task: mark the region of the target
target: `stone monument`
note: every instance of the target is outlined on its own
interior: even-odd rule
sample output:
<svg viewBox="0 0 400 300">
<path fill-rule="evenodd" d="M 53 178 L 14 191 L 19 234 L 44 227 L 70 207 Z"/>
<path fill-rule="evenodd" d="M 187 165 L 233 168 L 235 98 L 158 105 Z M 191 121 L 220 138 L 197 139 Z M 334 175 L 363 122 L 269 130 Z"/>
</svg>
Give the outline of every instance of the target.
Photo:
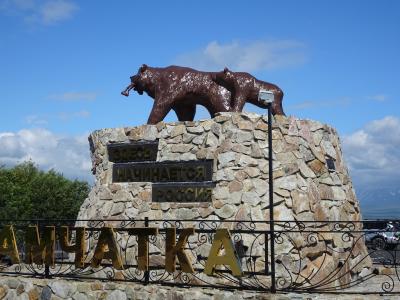
<svg viewBox="0 0 400 300">
<path fill-rule="evenodd" d="M 275 114 L 272 128 L 273 174 L 268 173 L 268 116 L 233 111 L 231 104 L 243 99 L 233 99 L 239 92 L 240 84 L 228 91 L 216 92 L 224 86 L 213 86 L 207 105 L 212 117 L 207 120 L 193 121 L 195 103 L 193 95 L 186 99 L 188 106 L 173 106 L 173 97 L 156 99 L 148 124 L 134 127 L 95 130 L 89 137 L 95 184 L 80 210 L 78 219 L 87 220 L 103 219 L 107 225 L 117 226 L 129 219 L 139 223 L 146 219 L 158 221 L 161 227 L 163 221 L 183 220 L 190 224 L 203 221 L 216 222 L 215 228 L 223 227 L 235 231 L 237 222 L 253 222 L 252 230 L 269 230 L 270 211 L 268 178 L 274 176 L 273 212 L 277 232 L 289 227 L 286 233 L 278 233 L 276 237 L 275 254 L 277 265 L 277 277 L 285 278 L 285 270 L 290 270 L 313 284 L 341 265 L 357 274 L 369 268 L 370 264 L 364 242 L 353 244 L 341 234 L 337 235 L 328 233 L 309 235 L 300 232 L 311 224 L 321 229 L 327 228 L 330 221 L 356 222 L 361 220 L 360 210 L 342 153 L 339 137 L 335 129 L 319 122 L 284 116 L 281 107 L 282 93 L 273 86 Z M 259 258 L 254 267 L 265 264 L 266 242 L 264 236 L 255 244 L 243 237 L 240 242 Z M 133 88 L 140 93 L 145 91 L 154 98 L 155 81 L 160 79 L 156 76 L 145 87 L 135 74 L 125 94 Z M 150 250 L 154 255 L 150 259 L 150 265 L 164 264 L 162 246 L 155 243 Z M 174 109 L 181 121 L 169 123 L 161 121 L 170 108 Z M 208 83 L 221 81 L 220 74 L 196 74 Z M 196 261 L 196 256 L 206 256 L 209 250 L 201 246 L 191 252 L 192 261 Z M 342 285 L 350 280 L 349 273 L 338 279 Z M 142 75 L 150 70 L 146 65 L 138 71 Z M 347 257 L 342 250 L 352 248 L 351 255 Z M 216 94 L 219 98 L 220 109 L 215 109 Z M 134 264 L 136 251 L 128 261 Z M 161 112 L 157 105 L 163 103 Z M 223 74 L 229 74 L 230 70 L 224 70 Z"/>
</svg>

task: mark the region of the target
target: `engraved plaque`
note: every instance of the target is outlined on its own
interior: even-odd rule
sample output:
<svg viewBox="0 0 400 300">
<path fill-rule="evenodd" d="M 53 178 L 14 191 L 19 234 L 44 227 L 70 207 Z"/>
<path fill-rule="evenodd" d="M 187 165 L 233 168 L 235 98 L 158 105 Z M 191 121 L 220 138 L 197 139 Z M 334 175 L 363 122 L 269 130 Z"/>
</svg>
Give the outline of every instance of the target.
<svg viewBox="0 0 400 300">
<path fill-rule="evenodd" d="M 203 161 L 186 161 L 146 162 L 122 163 L 115 163 L 113 167 L 113 182 L 195 182 L 212 181 L 213 167 L 213 160 L 205 160 Z"/>
<path fill-rule="evenodd" d="M 152 202 L 175 202 L 179 203 L 198 202 L 212 202 L 212 191 L 214 186 L 215 188 L 215 183 L 211 182 L 202 182 L 198 183 L 192 182 L 194 183 L 154 183 L 152 186 Z"/>
<path fill-rule="evenodd" d="M 143 142 L 127 143 L 109 144 L 107 145 L 109 160 L 111 162 L 118 163 L 133 162 L 152 161 L 156 161 L 157 157 L 158 147 L 158 141 L 154 142 Z"/>
</svg>

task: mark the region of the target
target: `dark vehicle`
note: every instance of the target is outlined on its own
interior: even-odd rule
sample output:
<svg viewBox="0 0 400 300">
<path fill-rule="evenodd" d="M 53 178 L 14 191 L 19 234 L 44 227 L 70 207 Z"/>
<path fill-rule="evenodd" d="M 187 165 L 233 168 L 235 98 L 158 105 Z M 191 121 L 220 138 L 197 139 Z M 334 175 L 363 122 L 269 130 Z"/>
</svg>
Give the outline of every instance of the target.
<svg viewBox="0 0 400 300">
<path fill-rule="evenodd" d="M 6 255 L 2 255 L 1 253 L 0 258 L 0 265 L 4 265 L 8 266 L 12 265 L 12 262 L 10 257 Z"/>
<path fill-rule="evenodd" d="M 366 233 L 365 236 L 365 240 L 366 244 L 371 246 L 374 250 L 394 250 L 400 242 L 400 226 L 399 222 L 394 222 L 388 221 L 390 222 L 385 222 L 385 228 L 367 229 L 364 228 Z"/>
</svg>

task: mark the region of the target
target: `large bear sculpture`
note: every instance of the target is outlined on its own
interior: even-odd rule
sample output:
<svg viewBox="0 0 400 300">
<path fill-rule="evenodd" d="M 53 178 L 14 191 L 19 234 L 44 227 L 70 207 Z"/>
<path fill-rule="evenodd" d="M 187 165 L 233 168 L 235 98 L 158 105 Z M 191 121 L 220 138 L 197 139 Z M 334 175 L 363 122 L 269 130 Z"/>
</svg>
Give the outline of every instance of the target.
<svg viewBox="0 0 400 300">
<path fill-rule="evenodd" d="M 205 107 L 213 118 L 219 112 L 225 112 L 238 111 L 233 109 L 235 99 L 225 84 L 218 84 L 217 78 L 220 78 L 217 72 L 202 72 L 187 67 L 171 66 L 163 68 L 158 68 L 150 67 L 144 64 L 139 69 L 136 75 L 131 77 L 131 84 L 121 93 L 126 96 L 129 96 L 129 91 L 133 89 L 141 95 L 145 92 L 155 100 L 147 124 L 155 124 L 163 120 L 170 110 L 173 109 L 177 115 L 179 121 L 193 121 L 196 110 L 196 105 L 201 105 Z M 267 108 L 268 104 L 253 97 L 248 101 L 262 108 Z"/>
</svg>

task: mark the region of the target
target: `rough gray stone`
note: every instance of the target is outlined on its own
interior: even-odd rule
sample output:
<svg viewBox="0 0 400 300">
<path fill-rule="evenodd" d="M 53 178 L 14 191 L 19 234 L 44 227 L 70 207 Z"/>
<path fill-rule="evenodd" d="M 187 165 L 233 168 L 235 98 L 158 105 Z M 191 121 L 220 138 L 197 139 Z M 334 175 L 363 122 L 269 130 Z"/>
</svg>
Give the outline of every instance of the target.
<svg viewBox="0 0 400 300">
<path fill-rule="evenodd" d="M 305 211 L 309 211 L 310 209 L 310 204 L 308 200 L 308 196 L 305 192 L 297 190 L 293 190 L 291 193 L 292 199 L 292 203 L 294 212 L 297 214 L 301 213 Z"/>
<path fill-rule="evenodd" d="M 157 139 L 158 135 L 158 131 L 156 127 L 157 126 L 151 125 L 147 125 L 145 130 L 142 135 L 142 136 L 145 140 L 149 140 L 152 141 Z"/>
<path fill-rule="evenodd" d="M 20 281 L 14 278 L 9 278 L 6 283 L 11 289 L 15 289 L 19 286 L 20 282 Z"/>
<path fill-rule="evenodd" d="M 289 175 L 291 176 L 287 176 L 279 178 L 275 180 L 274 185 L 278 188 L 285 189 L 290 191 L 296 188 L 297 186 L 297 180 L 295 175 Z"/>
<path fill-rule="evenodd" d="M 258 140 L 267 140 L 268 136 L 267 132 L 266 132 L 259 130 L 254 130 L 254 138 Z"/>
<path fill-rule="evenodd" d="M 244 171 L 249 175 L 249 177 L 253 178 L 255 177 L 259 177 L 259 176 L 261 172 L 259 168 L 255 167 L 247 167 L 243 169 L 245 170 Z"/>
<path fill-rule="evenodd" d="M 232 150 L 235 152 L 248 155 L 251 155 L 252 152 L 250 147 L 248 147 L 242 144 L 236 144 L 232 146 Z"/>
<path fill-rule="evenodd" d="M 121 202 L 117 202 L 113 204 L 110 214 L 113 216 L 121 214 L 123 211 L 124 213 L 125 207 L 124 203 Z"/>
<path fill-rule="evenodd" d="M 206 140 L 206 146 L 213 147 L 217 146 L 218 144 L 218 139 L 212 132 L 208 132 Z"/>
<path fill-rule="evenodd" d="M 323 135 L 323 131 L 321 130 L 317 130 L 319 131 L 315 131 L 313 134 L 314 145 L 316 146 L 320 145 L 321 140 L 322 142 Z"/>
<path fill-rule="evenodd" d="M 233 216 L 237 210 L 234 205 L 226 204 L 221 208 L 216 210 L 215 209 L 215 213 L 220 217 L 223 219 L 225 219 L 229 218 Z"/>
<path fill-rule="evenodd" d="M 298 129 L 296 121 L 296 119 L 291 117 L 290 119 L 289 117 L 289 124 L 288 135 L 297 136 L 298 136 L 299 132 L 298 134 Z"/>
<path fill-rule="evenodd" d="M 184 153 L 182 154 L 181 155 L 179 159 L 176 160 L 186 161 L 195 160 L 196 160 L 196 155 L 192 153 Z M 210 157 L 205 157 L 208 158 Z"/>
<path fill-rule="evenodd" d="M 192 142 L 193 144 L 198 145 L 202 145 L 204 141 L 206 136 L 204 135 L 200 135 L 196 137 L 192 140 Z"/>
<path fill-rule="evenodd" d="M 312 153 L 310 149 L 306 148 L 304 145 L 300 145 L 299 147 L 299 151 L 303 159 L 307 162 L 313 160 L 315 157 Z"/>
<path fill-rule="evenodd" d="M 128 192 L 130 191 L 124 190 L 120 190 L 116 192 L 114 197 L 113 198 L 114 202 L 127 202 L 132 200 L 131 193 Z"/>
<path fill-rule="evenodd" d="M 171 129 L 170 137 L 173 138 L 179 135 L 181 135 L 187 132 L 186 129 L 187 128 L 183 125 L 176 125 L 178 126 L 174 126 L 172 130 Z"/>
<path fill-rule="evenodd" d="M 74 300 L 87 300 L 88 298 L 88 296 L 84 293 L 78 292 L 74 294 L 72 298 Z"/>
<path fill-rule="evenodd" d="M 77 292 L 82 293 L 86 293 L 90 291 L 91 291 L 90 285 L 86 283 L 78 283 L 77 286 Z"/>
<path fill-rule="evenodd" d="M 222 153 L 218 155 L 218 160 L 220 164 L 220 167 L 222 167 L 226 166 L 229 162 L 234 161 L 236 157 L 236 153 L 234 152 L 225 152 L 227 153 Z"/>
<path fill-rule="evenodd" d="M 222 126 L 220 124 L 216 123 L 215 123 L 213 124 L 212 124 L 210 129 L 213 134 L 217 136 L 220 136 L 221 134 L 221 130 Z"/>
<path fill-rule="evenodd" d="M 297 163 L 299 167 L 300 173 L 301 173 L 303 177 L 308 178 L 314 178 L 316 177 L 315 173 L 311 170 L 303 160 L 297 160 Z"/>
<path fill-rule="evenodd" d="M 128 218 L 136 217 L 138 215 L 139 211 L 139 210 L 133 207 L 129 208 L 128 208 L 124 210 L 124 211 Z"/>
<path fill-rule="evenodd" d="M 106 299 L 109 300 L 126 300 L 127 298 L 126 294 L 123 292 L 119 290 L 115 290 L 113 291 L 109 294 L 108 295 Z"/>
<path fill-rule="evenodd" d="M 251 156 L 255 158 L 261 158 L 265 155 L 264 154 L 259 145 L 254 143 L 251 146 Z"/>
<path fill-rule="evenodd" d="M 198 135 L 193 134 L 185 133 L 187 134 L 183 134 L 182 137 L 182 142 L 186 144 L 191 143 L 191 141 Z"/>
<path fill-rule="evenodd" d="M 257 160 L 247 155 L 240 155 L 240 157 L 238 163 L 239 166 L 257 166 L 258 163 Z"/>
<path fill-rule="evenodd" d="M 244 194 L 243 192 L 242 201 L 244 203 L 246 203 L 252 206 L 256 206 L 257 205 L 261 202 L 261 198 L 259 196 L 256 192 L 245 192 Z"/>
<path fill-rule="evenodd" d="M 242 130 L 252 131 L 254 129 L 254 125 L 253 123 L 249 121 L 243 120 L 244 121 L 239 121 L 238 124 L 238 128 Z"/>
<path fill-rule="evenodd" d="M 52 289 L 51 291 L 50 287 L 46 286 L 42 289 L 41 295 L 40 293 L 40 298 L 38 299 L 43 300 L 50 300 L 52 295 Z"/>
<path fill-rule="evenodd" d="M 214 197 L 219 200 L 222 199 L 228 199 L 230 197 L 230 193 L 228 187 L 224 186 L 225 187 L 217 186 L 214 190 Z"/>
<path fill-rule="evenodd" d="M 219 181 L 225 181 L 223 180 L 229 181 L 234 180 L 234 173 L 229 169 L 224 169 L 222 170 L 218 170 L 216 174 L 216 180 Z"/>
<path fill-rule="evenodd" d="M 286 164 L 295 163 L 297 159 L 293 153 L 291 152 L 287 152 L 283 153 L 277 153 L 276 156 L 277 160 L 284 164 Z"/>
<path fill-rule="evenodd" d="M 185 144 L 174 144 L 172 145 L 171 146 L 171 150 L 172 152 L 183 153 L 189 152 L 193 147 L 193 145 Z"/>
<path fill-rule="evenodd" d="M 125 129 L 126 134 L 130 140 L 135 140 L 133 141 L 142 140 L 147 140 L 151 141 L 156 139 L 158 136 L 158 131 L 156 126 L 154 125 L 145 125 L 137 127 Z M 120 134 L 114 137 L 114 141 L 121 141 L 122 137 L 122 136 L 121 132 Z M 104 142 L 106 142 L 105 139 Z"/>
<path fill-rule="evenodd" d="M 269 189 L 269 184 L 267 180 L 263 180 L 258 178 L 252 181 L 255 189 L 255 191 L 259 196 L 263 196 Z"/>
<path fill-rule="evenodd" d="M 67 298 L 72 296 L 75 292 L 77 288 L 76 286 L 63 281 L 54 281 L 50 283 L 49 286 L 54 294 L 61 298 Z"/>
<path fill-rule="evenodd" d="M 297 162 L 293 163 L 289 163 L 285 164 L 282 166 L 285 176 L 291 175 L 297 173 L 299 171 L 299 167 L 297 163 Z"/>
<path fill-rule="evenodd" d="M 177 215 L 176 215 L 178 219 L 188 220 L 189 219 L 193 219 L 199 216 L 199 214 L 197 210 L 196 209 L 184 208 L 179 208 L 177 211 Z"/>
<path fill-rule="evenodd" d="M 125 288 L 125 292 L 128 299 L 134 299 L 135 293 L 135 291 L 133 287 L 129 285 L 128 284 Z"/>
<path fill-rule="evenodd" d="M 191 127 L 187 127 L 186 130 L 190 133 L 195 133 L 197 134 L 202 133 L 204 132 L 204 128 L 200 126 L 195 126 Z"/>
<path fill-rule="evenodd" d="M 329 141 L 322 140 L 321 142 L 321 146 L 322 148 L 325 152 L 327 154 L 331 157 L 335 159 L 336 159 L 336 152 L 331 142 Z"/>
<path fill-rule="evenodd" d="M 102 200 L 112 200 L 113 198 L 112 194 L 111 194 L 110 190 L 104 187 L 102 188 L 101 189 L 99 193 L 99 199 Z"/>
<path fill-rule="evenodd" d="M 5 297 L 6 300 L 10 300 L 17 299 L 18 297 L 18 296 L 15 290 L 10 290 L 12 289 L 8 290 L 7 295 Z"/>
<path fill-rule="evenodd" d="M 250 132 L 239 131 L 238 133 L 237 131 L 237 135 L 236 142 L 239 143 L 248 142 L 253 140 L 253 134 Z"/>
<path fill-rule="evenodd" d="M 345 191 L 341 188 L 336 186 L 332 186 L 333 196 L 334 200 L 344 200 L 346 199 L 346 195 Z"/>
<path fill-rule="evenodd" d="M 23 293 L 19 295 L 18 298 L 20 300 L 31 300 L 28 294 L 27 293 Z"/>
</svg>

